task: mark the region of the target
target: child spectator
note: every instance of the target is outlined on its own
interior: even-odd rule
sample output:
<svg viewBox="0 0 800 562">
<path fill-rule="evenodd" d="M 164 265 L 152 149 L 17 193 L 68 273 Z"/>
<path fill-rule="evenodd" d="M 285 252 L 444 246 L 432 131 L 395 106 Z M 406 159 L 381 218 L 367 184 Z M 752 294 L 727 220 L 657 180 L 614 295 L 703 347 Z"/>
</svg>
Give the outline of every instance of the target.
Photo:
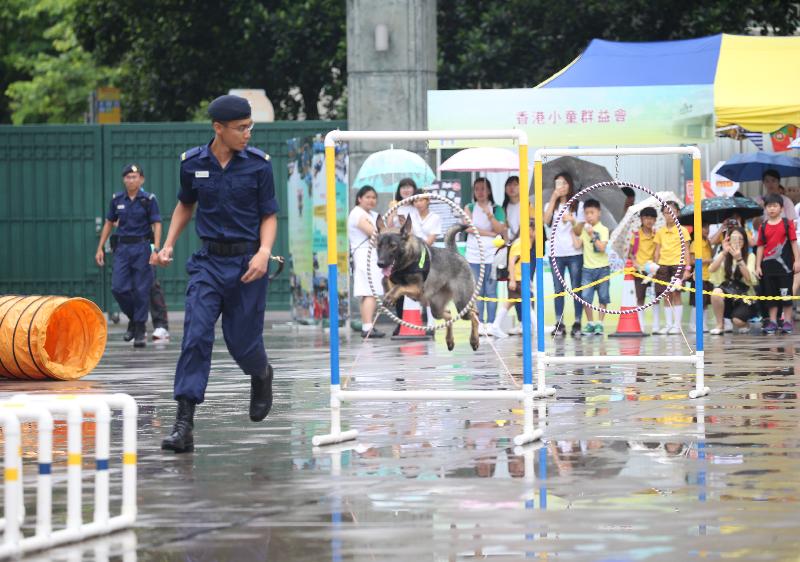
<svg viewBox="0 0 800 562">
<path fill-rule="evenodd" d="M 688 230 L 676 223 L 669 208 L 677 215 L 680 210 L 679 205 L 673 201 L 668 201 L 662 210 L 665 220 L 665 227 L 658 230 L 654 236 L 655 250 L 655 260 L 658 266 L 655 279 L 662 282 L 655 285 L 656 296 L 663 294 L 669 287 L 662 283 L 669 283 L 676 273 L 683 256 L 683 263 L 688 265 L 688 249 L 682 246 L 679 231 L 682 235 L 688 247 L 690 238 Z M 682 317 L 682 307 L 679 287 L 682 281 L 688 277 L 688 269 L 684 268 L 683 279 L 678 282 L 677 286 L 673 286 L 665 298 L 664 310 L 666 319 L 664 327 L 657 331 L 658 334 L 679 334 Z"/>
<path fill-rule="evenodd" d="M 579 237 L 572 233 L 574 248 L 583 248 L 583 266 L 581 280 L 581 285 L 586 285 L 609 275 L 610 271 L 609 261 L 606 249 L 609 237 L 609 229 L 600 222 L 601 214 L 601 207 L 599 201 L 593 199 L 589 199 L 584 202 L 584 211 L 585 223 Z M 609 281 L 606 280 L 599 284 L 583 289 L 582 296 L 586 302 L 592 303 L 596 291 L 601 307 L 606 307 L 610 303 L 609 292 Z M 598 312 L 598 322 L 594 323 L 593 315 L 594 311 L 591 307 L 584 305 L 587 322 L 582 331 L 584 335 L 603 335 L 603 326 L 604 312 Z"/>
<path fill-rule="evenodd" d="M 522 272 L 521 267 L 521 239 L 518 235 L 510 247 L 508 257 L 508 269 L 509 273 L 508 288 L 508 299 L 521 299 Z M 513 304 L 516 308 L 517 315 L 521 324 L 522 318 L 522 302 L 506 302 L 501 304 L 492 327 L 490 330 L 490 334 L 496 337 L 508 337 L 501 329 L 502 324 Z M 535 233 L 534 220 L 530 219 L 530 245 L 532 249 L 535 241 Z M 531 260 L 531 277 L 535 270 L 535 261 Z M 531 317 L 533 322 L 533 313 Z"/>
<path fill-rule="evenodd" d="M 761 295 L 766 296 L 792 296 L 793 273 L 800 273 L 800 258 L 794 221 L 782 217 L 784 198 L 778 193 L 769 193 L 763 198 L 767 218 L 759 230 L 756 263 L 756 274 L 761 280 Z M 783 304 L 783 319 L 780 329 L 782 333 L 791 334 L 793 330 L 792 313 L 792 300 L 785 300 Z M 779 328 L 777 324 L 778 304 L 769 303 L 769 320 L 762 326 L 763 333 L 774 334 Z"/>
<path fill-rule="evenodd" d="M 648 275 L 653 275 L 655 269 L 654 265 L 655 247 L 654 239 L 655 233 L 655 223 L 657 219 L 657 212 L 655 208 L 645 207 L 639 213 L 641 228 L 632 236 L 629 255 L 633 262 L 635 268 L 641 273 Z M 652 285 L 651 281 L 644 280 L 639 277 L 634 277 L 635 292 L 638 306 L 644 306 L 647 288 Z M 644 327 L 644 311 L 638 312 L 640 326 Z M 658 309 L 654 307 L 654 326 L 658 323 L 656 317 Z"/>
<path fill-rule="evenodd" d="M 699 292 L 702 296 L 702 301 L 703 310 L 706 310 L 710 302 L 710 295 L 701 292 L 704 291 L 711 293 L 714 287 L 709 278 L 710 274 L 709 268 L 712 261 L 712 247 L 709 238 L 710 226 L 707 224 L 703 224 L 700 245 L 693 232 L 693 240 L 691 248 L 691 257 L 689 267 L 690 271 L 698 256 L 702 259 L 702 276 L 703 280 L 702 287 L 698 288 L 693 275 L 689 283 L 696 290 L 690 294 L 690 305 L 693 309 L 692 314 L 695 319 L 696 296 Z M 694 329 L 695 325 L 692 321 L 689 327 Z"/>
</svg>

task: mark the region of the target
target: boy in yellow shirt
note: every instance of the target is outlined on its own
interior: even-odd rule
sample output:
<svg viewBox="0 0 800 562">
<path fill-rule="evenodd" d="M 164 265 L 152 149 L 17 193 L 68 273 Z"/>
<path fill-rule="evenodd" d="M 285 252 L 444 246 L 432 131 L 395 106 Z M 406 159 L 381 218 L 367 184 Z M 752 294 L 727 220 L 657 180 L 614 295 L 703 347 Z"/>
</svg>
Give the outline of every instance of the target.
<svg viewBox="0 0 800 562">
<path fill-rule="evenodd" d="M 675 201 L 668 201 L 666 205 L 662 210 L 665 220 L 665 227 L 658 230 L 654 236 L 655 250 L 655 260 L 658 266 L 654 279 L 667 283 L 675 276 L 683 254 L 683 263 L 688 266 L 689 260 L 688 246 L 690 242 L 689 231 L 675 222 L 666 207 L 671 207 L 676 217 L 681 209 Z M 662 334 L 679 334 L 682 317 L 681 291 L 675 286 L 664 299 L 665 326 L 655 333 Z M 656 296 L 660 296 L 668 287 L 664 284 L 658 282 L 655 286 Z M 688 277 L 688 272 L 686 266 L 679 284 Z M 686 248 L 680 243 L 679 228 L 683 235 Z"/>
<path fill-rule="evenodd" d="M 698 240 L 693 236 L 689 265 L 687 269 L 691 280 L 690 284 L 696 290 L 690 294 L 689 303 L 692 308 L 692 318 L 695 319 L 696 296 L 699 291 L 704 291 L 709 292 L 713 291 L 714 287 L 710 280 L 710 274 L 709 270 L 712 259 L 712 247 L 709 238 L 710 228 L 708 224 L 703 224 L 701 242 L 698 250 Z M 702 260 L 702 273 L 703 281 L 701 289 L 698 288 L 694 279 L 692 263 L 693 265 L 698 254 Z M 702 294 L 702 302 L 704 312 L 710 303 L 711 298 L 709 294 Z M 690 333 L 696 329 L 694 321 L 690 322 Z M 705 331 L 708 331 L 708 325 L 704 322 Z"/>
<path fill-rule="evenodd" d="M 593 199 L 589 199 L 584 202 L 584 211 L 585 223 L 579 237 L 572 233 L 574 248 L 583 248 L 583 268 L 581 280 L 582 286 L 596 281 L 610 274 L 610 266 L 606 249 L 609 238 L 609 229 L 600 222 L 601 214 L 601 207 L 599 201 Z M 601 307 L 607 307 L 610 302 L 609 289 L 609 281 L 606 280 L 600 284 L 585 288 L 582 292 L 582 298 L 587 302 L 592 303 L 596 291 Z M 584 335 L 603 335 L 603 320 L 606 313 L 598 312 L 598 322 L 594 324 L 593 317 L 594 310 L 588 306 L 584 305 L 587 322 L 582 331 Z"/>
<path fill-rule="evenodd" d="M 521 239 L 518 235 L 510 247 L 508 257 L 508 269 L 509 273 L 508 288 L 508 299 L 520 299 L 522 278 L 521 267 Z M 495 337 L 506 337 L 508 334 L 503 333 L 501 327 L 502 323 L 513 305 L 516 309 L 518 319 L 521 324 L 522 318 L 522 310 L 520 302 L 506 302 L 501 304 L 498 310 L 491 330 Z M 534 253 L 535 233 L 534 220 L 530 219 L 530 226 L 529 230 L 530 236 L 531 260 L 530 264 L 531 270 L 531 280 L 535 271 L 536 263 L 533 255 Z M 536 321 L 532 311 L 531 316 L 532 323 Z"/>
<path fill-rule="evenodd" d="M 635 268 L 641 273 L 648 275 L 653 275 L 654 271 L 655 244 L 654 240 L 657 215 L 656 209 L 652 207 L 645 207 L 639 213 L 641 228 L 632 236 L 629 252 L 629 256 L 632 260 Z M 653 282 L 644 280 L 639 277 L 634 277 L 635 292 L 638 306 L 644 306 L 647 290 Z M 658 330 L 659 321 L 658 307 L 653 307 L 653 329 Z M 640 311 L 638 315 L 640 326 L 644 328 L 644 312 Z"/>
</svg>

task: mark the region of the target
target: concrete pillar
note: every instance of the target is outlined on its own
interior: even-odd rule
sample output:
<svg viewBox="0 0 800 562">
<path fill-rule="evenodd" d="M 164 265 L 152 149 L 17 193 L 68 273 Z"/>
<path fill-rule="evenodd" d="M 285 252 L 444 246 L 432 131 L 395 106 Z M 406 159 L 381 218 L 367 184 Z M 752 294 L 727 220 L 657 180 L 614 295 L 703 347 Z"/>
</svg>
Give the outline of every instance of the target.
<svg viewBox="0 0 800 562">
<path fill-rule="evenodd" d="M 437 57 L 436 0 L 347 0 L 348 127 L 352 130 L 423 130 L 427 128 L 427 91 L 437 88 Z M 350 144 L 350 168 L 352 180 L 364 159 L 373 151 L 389 148 L 387 143 L 361 143 Z M 425 143 L 407 143 L 395 142 L 394 147 L 410 149 L 425 156 Z M 381 44 L 387 37 L 388 31 L 388 43 Z"/>
</svg>

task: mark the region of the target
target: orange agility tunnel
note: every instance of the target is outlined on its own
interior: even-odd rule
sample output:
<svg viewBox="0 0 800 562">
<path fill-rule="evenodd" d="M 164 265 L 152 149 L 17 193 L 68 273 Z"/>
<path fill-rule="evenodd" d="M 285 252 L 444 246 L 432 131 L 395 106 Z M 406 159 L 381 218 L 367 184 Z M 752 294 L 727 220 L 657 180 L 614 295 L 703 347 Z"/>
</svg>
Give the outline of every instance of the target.
<svg viewBox="0 0 800 562">
<path fill-rule="evenodd" d="M 104 352 L 107 339 L 107 326 L 103 314 L 93 302 L 82 298 L 72 298 L 57 296 L 27 296 L 7 295 L 0 297 L 0 377 L 22 380 L 41 380 L 45 379 L 76 380 L 88 374 L 96 367 Z"/>
</svg>

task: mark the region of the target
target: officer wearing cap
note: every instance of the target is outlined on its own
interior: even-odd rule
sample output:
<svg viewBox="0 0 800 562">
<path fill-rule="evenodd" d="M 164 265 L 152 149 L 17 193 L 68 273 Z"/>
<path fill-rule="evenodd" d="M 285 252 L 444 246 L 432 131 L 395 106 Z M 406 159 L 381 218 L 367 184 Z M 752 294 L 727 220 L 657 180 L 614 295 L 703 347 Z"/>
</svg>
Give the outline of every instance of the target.
<svg viewBox="0 0 800 562">
<path fill-rule="evenodd" d="M 253 125 L 250 105 L 244 98 L 227 94 L 213 101 L 208 109 L 215 135 L 209 144 L 192 148 L 181 155 L 180 190 L 167 237 L 157 259 L 160 266 L 171 263 L 175 243 L 197 209 L 195 227 L 204 245 L 189 260 L 187 267 L 190 277 L 186 294 L 184 332 L 182 347 L 175 374 L 174 397 L 177 402 L 177 417 L 171 432 L 162 442 L 162 449 L 182 452 L 194 450 L 193 422 L 196 405 L 203 402 L 209 375 L 215 323 L 221 314 L 223 335 L 229 352 L 251 381 L 249 416 L 252 421 L 262 421 L 271 409 L 273 369 L 268 362 L 262 336 L 268 279 L 266 273 L 277 230 L 277 203 L 270 160 L 265 153 L 248 145 Z"/>
<path fill-rule="evenodd" d="M 112 276 L 112 292 L 122 311 L 129 319 L 128 329 L 124 338 L 127 342 L 133 339 L 135 348 L 146 346 L 145 325 L 148 314 L 153 275 L 151 264 L 156 263 L 156 247 L 150 243 L 161 239 L 161 219 L 156 196 L 141 189 L 144 182 L 144 175 L 141 167 L 136 164 L 129 164 L 123 168 L 122 173 L 125 190 L 114 194 L 103 227 L 95 257 L 96 262 L 101 268 L 104 264 L 104 246 L 116 223 L 117 229 L 112 238 L 112 249 L 114 253 L 114 264 Z"/>
</svg>

